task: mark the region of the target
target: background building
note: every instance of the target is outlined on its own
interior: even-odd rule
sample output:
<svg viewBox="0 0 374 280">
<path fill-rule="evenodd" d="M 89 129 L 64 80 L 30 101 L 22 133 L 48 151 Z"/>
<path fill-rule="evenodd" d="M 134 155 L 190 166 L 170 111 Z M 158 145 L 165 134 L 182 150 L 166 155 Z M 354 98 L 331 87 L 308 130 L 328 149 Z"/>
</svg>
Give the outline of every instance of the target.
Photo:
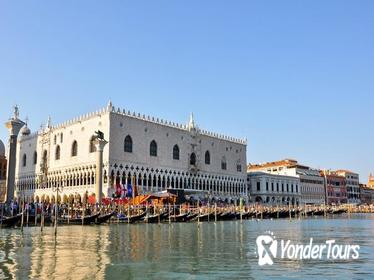
<svg viewBox="0 0 374 280">
<path fill-rule="evenodd" d="M 4 143 L 0 140 L 0 201 L 4 201 L 6 192 L 6 173 L 7 167 L 6 152 Z"/>
<path fill-rule="evenodd" d="M 320 173 L 325 177 L 326 190 L 327 198 L 327 204 L 333 204 L 337 205 L 347 203 L 348 200 L 347 197 L 346 181 L 345 176 L 338 175 L 337 173 L 330 171 L 325 171 Z"/>
<path fill-rule="evenodd" d="M 367 186 L 374 189 L 374 176 L 371 174 L 370 173 Z"/>
<path fill-rule="evenodd" d="M 374 187 L 370 187 L 369 185 L 364 184 L 360 184 L 360 191 L 361 203 L 363 204 L 367 204 L 369 205 L 374 203 Z"/>
<path fill-rule="evenodd" d="M 320 171 L 303 165 L 298 164 L 297 160 L 287 159 L 278 161 L 261 164 L 247 166 L 249 172 L 259 171 L 271 174 L 278 175 L 283 175 L 295 177 L 299 178 L 300 184 L 300 203 L 305 204 L 312 204 L 319 205 L 325 203 L 325 193 L 324 178 L 320 175 Z"/>
<path fill-rule="evenodd" d="M 360 202 L 360 195 L 359 178 L 359 174 L 346 170 L 337 170 L 335 173 L 341 176 L 344 176 L 345 178 L 347 193 L 347 199 L 348 203 L 359 204 Z"/>
<path fill-rule="evenodd" d="M 364 204 L 374 204 L 374 176 L 371 175 L 373 174 L 370 174 L 368 179 L 368 183 L 366 184 L 360 184 L 360 195 L 361 203 Z"/>
<path fill-rule="evenodd" d="M 246 141 L 202 130 L 197 127 L 192 115 L 187 125 L 178 124 L 160 119 L 115 108 L 110 102 L 107 107 L 100 110 L 57 125 L 52 125 L 50 120 L 45 128 L 35 133 L 31 133 L 26 124 L 21 130 L 18 137 L 16 173 L 16 196 L 40 199 L 55 196 L 54 187 L 63 186 L 62 196 L 80 196 L 94 193 L 96 169 L 96 149 L 93 136 L 96 130 L 102 131 L 108 143 L 103 150 L 103 192 L 105 196 L 113 196 L 117 185 L 135 184 L 140 193 L 147 193 L 170 189 L 184 190 L 198 195 L 214 197 L 222 199 L 235 199 L 247 195 L 246 174 Z"/>
<path fill-rule="evenodd" d="M 298 177 L 292 176 L 277 175 L 264 172 L 253 171 L 249 171 L 247 175 L 247 179 L 251 197 L 251 202 L 263 203 L 275 206 L 276 205 L 299 205 L 301 196 L 300 191 L 300 181 Z"/>
</svg>

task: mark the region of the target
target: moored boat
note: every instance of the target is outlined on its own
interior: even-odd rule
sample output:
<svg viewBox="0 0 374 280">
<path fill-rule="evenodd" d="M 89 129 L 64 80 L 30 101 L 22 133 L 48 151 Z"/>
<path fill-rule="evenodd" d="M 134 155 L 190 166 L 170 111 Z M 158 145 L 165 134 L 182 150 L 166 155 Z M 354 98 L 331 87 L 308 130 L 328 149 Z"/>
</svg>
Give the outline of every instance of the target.
<svg viewBox="0 0 374 280">
<path fill-rule="evenodd" d="M 172 222 L 186 222 L 187 220 L 187 216 L 188 218 L 189 213 L 182 213 L 184 214 L 175 215 L 171 215 L 170 218 Z"/>
<path fill-rule="evenodd" d="M 117 219 L 118 217 L 118 221 L 125 223 L 136 223 L 142 221 L 145 216 L 146 216 L 146 212 L 145 211 L 139 214 L 132 215 L 128 217 L 122 214 L 118 214 Z"/>
<path fill-rule="evenodd" d="M 103 215 L 98 216 L 96 219 L 95 224 L 100 224 L 107 223 L 112 217 L 113 216 L 115 215 L 115 212 L 111 212 L 111 213 Z"/>
<path fill-rule="evenodd" d="M 199 222 L 208 221 L 214 221 L 215 217 L 214 214 L 215 216 L 214 212 L 210 213 L 207 213 L 198 215 L 191 220 L 196 221 L 201 221 Z"/>
<path fill-rule="evenodd" d="M 60 218 L 59 217 L 58 222 L 62 224 L 77 225 L 89 225 L 93 223 L 95 223 L 96 219 L 99 217 L 100 213 L 96 213 L 98 214 L 83 216 L 85 217 L 71 218 L 66 218 L 68 217 Z"/>
<path fill-rule="evenodd" d="M 0 220 L 1 226 L 2 227 L 13 227 L 17 226 L 20 222 L 22 218 L 22 214 L 19 214 L 14 216 L 8 217 L 4 217 Z"/>
<path fill-rule="evenodd" d="M 156 223 L 161 222 L 162 214 L 154 214 L 150 215 L 145 215 L 143 218 L 144 222 L 147 223 Z"/>
</svg>

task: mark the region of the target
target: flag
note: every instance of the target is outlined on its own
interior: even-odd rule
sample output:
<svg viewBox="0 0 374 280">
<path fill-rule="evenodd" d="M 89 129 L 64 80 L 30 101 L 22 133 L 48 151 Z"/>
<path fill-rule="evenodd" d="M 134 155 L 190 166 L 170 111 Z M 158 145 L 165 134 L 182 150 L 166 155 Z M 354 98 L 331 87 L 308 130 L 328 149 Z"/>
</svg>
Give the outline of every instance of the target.
<svg viewBox="0 0 374 280">
<path fill-rule="evenodd" d="M 116 197 L 120 197 L 121 195 L 122 187 L 121 189 L 121 184 L 117 183 L 116 186 Z"/>
<path fill-rule="evenodd" d="M 133 188 L 131 184 L 128 184 L 127 187 L 127 195 L 126 196 L 130 198 L 134 197 L 133 196 Z"/>
<path fill-rule="evenodd" d="M 125 186 L 123 183 L 121 186 L 121 194 L 120 198 L 122 199 L 126 197 L 126 191 L 127 191 Z"/>
</svg>

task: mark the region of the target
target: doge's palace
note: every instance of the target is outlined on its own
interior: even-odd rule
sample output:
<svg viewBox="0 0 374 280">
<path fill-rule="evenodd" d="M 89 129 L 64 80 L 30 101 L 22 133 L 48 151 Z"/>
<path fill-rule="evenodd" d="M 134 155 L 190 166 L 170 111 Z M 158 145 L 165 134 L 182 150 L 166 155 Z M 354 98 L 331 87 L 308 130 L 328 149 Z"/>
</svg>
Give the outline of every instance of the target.
<svg viewBox="0 0 374 280">
<path fill-rule="evenodd" d="M 183 190 L 187 193 L 203 197 L 207 196 L 218 199 L 236 199 L 247 196 L 246 171 L 246 141 L 206 131 L 198 128 L 192 114 L 187 124 L 179 124 L 117 108 L 110 102 L 105 108 L 56 125 L 49 119 L 47 125 L 36 132 L 32 133 L 27 124 L 19 120 L 19 123 L 23 125 L 16 138 L 16 153 L 14 187 L 14 196 L 38 200 L 53 199 L 56 187 L 60 187 L 62 197 L 90 195 L 95 193 L 97 156 L 97 147 L 94 136 L 96 131 L 102 131 L 107 142 L 102 151 L 102 196 L 110 198 L 115 191 L 115 186 L 119 184 L 135 183 L 140 193 L 152 193 L 168 189 Z"/>
</svg>

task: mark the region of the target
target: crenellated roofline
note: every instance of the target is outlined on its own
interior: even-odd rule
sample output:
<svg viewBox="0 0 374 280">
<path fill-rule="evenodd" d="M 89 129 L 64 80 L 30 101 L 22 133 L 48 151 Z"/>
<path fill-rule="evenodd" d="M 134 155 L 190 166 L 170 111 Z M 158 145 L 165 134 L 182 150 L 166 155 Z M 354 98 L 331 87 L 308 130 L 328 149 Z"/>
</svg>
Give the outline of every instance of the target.
<svg viewBox="0 0 374 280">
<path fill-rule="evenodd" d="M 181 124 L 154 117 L 149 115 L 142 114 L 119 108 L 114 107 L 110 101 L 107 106 L 96 111 L 85 114 L 56 125 L 52 125 L 48 128 L 49 127 L 45 128 L 26 136 L 24 136 L 19 140 L 27 140 L 35 137 L 46 132 L 49 128 L 51 131 L 61 129 L 75 124 L 81 122 L 91 119 L 91 118 L 110 113 L 121 115 L 149 122 L 185 131 L 189 131 L 190 128 L 188 124 Z M 202 129 L 196 128 L 196 131 L 202 135 L 243 145 L 247 145 L 247 139 L 241 139 L 217 133 L 212 132 Z"/>
</svg>

